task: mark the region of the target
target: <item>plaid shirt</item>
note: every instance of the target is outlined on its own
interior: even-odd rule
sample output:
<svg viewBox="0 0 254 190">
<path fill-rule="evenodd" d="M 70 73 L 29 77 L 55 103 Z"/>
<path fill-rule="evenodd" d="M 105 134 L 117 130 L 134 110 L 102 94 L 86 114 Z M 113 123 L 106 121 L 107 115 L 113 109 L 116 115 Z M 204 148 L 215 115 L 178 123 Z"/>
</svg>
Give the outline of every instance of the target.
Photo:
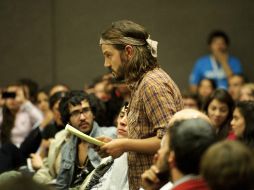
<svg viewBox="0 0 254 190">
<path fill-rule="evenodd" d="M 128 134 L 129 138 L 134 139 L 143 139 L 152 137 L 157 136 L 158 138 L 162 138 L 165 132 L 165 129 L 169 124 L 170 119 L 175 113 L 183 108 L 183 104 L 180 92 L 176 85 L 166 72 L 159 68 L 153 70 L 146 73 L 142 79 L 135 83 L 131 87 L 131 91 L 132 91 L 128 114 Z M 129 186 L 131 190 L 135 190 L 140 188 L 141 174 L 152 165 L 153 155 L 135 152 L 128 152 L 128 159 L 129 171 L 128 169 Z"/>
</svg>

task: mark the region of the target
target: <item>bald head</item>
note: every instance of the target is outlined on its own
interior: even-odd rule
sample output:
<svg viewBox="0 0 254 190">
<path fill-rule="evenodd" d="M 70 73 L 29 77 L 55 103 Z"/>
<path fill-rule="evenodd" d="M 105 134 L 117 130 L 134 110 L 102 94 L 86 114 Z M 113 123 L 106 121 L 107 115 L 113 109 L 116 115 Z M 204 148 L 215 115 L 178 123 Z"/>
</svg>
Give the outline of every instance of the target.
<svg viewBox="0 0 254 190">
<path fill-rule="evenodd" d="M 174 153 L 174 161 L 175 165 L 174 167 L 184 175 L 191 174 L 199 174 L 199 164 L 201 157 L 203 153 L 215 140 L 215 133 L 210 121 L 208 117 L 204 114 L 196 110 L 189 109 L 185 109 L 176 113 L 172 118 L 170 122 L 170 126 L 167 131 L 167 135 L 169 138 L 168 145 L 168 149 Z"/>
<path fill-rule="evenodd" d="M 203 113 L 197 110 L 193 109 L 183 109 L 183 110 L 176 112 L 172 118 L 171 119 L 169 124 L 170 124 L 171 127 L 176 121 L 178 121 L 192 119 L 193 119 L 197 118 L 202 119 L 206 121 L 210 124 L 211 124 L 211 122 L 207 115 L 206 115 Z"/>
</svg>

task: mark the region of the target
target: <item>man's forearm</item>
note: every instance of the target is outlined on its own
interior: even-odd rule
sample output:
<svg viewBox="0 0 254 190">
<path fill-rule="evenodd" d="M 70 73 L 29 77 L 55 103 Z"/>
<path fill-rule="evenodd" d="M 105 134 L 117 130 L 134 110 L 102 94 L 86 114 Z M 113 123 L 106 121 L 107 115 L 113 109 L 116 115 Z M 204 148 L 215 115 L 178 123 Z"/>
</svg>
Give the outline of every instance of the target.
<svg viewBox="0 0 254 190">
<path fill-rule="evenodd" d="M 160 147 L 160 144 L 161 140 L 159 138 L 155 137 L 150 137 L 152 138 L 140 139 L 126 139 L 126 143 L 124 145 L 125 152 L 137 152 L 151 154 L 155 154 Z"/>
</svg>

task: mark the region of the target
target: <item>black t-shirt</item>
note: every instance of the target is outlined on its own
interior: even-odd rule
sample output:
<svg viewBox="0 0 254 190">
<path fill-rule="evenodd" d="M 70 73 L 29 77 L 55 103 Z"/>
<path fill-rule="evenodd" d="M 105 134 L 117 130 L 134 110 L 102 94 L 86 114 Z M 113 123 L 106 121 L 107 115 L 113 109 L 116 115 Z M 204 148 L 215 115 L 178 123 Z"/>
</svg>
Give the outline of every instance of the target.
<svg viewBox="0 0 254 190">
<path fill-rule="evenodd" d="M 94 170 L 94 168 L 91 162 L 87 156 L 87 161 L 85 165 L 83 167 L 79 167 L 78 164 L 78 160 L 76 160 L 75 165 L 74 175 L 73 176 L 73 180 L 71 184 L 71 187 L 75 187 L 81 184 L 82 184 L 82 183 L 87 176 Z"/>
<path fill-rule="evenodd" d="M 64 126 L 60 125 L 57 125 L 56 122 L 51 122 L 53 123 L 48 124 L 45 128 L 42 133 L 42 139 L 47 139 L 45 140 L 52 138 L 54 138 L 55 134 L 61 130 L 64 129 Z"/>
</svg>

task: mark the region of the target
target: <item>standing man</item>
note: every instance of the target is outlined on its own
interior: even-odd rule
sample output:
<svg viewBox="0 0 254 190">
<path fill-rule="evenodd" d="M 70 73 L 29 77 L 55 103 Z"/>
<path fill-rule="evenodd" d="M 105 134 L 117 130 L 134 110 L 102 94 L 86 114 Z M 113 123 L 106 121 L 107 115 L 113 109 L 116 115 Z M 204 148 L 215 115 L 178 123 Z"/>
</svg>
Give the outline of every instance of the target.
<svg viewBox="0 0 254 190">
<path fill-rule="evenodd" d="M 157 62 L 157 42 L 152 40 L 144 27 L 131 21 L 126 20 L 122 20 L 113 23 L 109 28 L 102 33 L 100 41 L 102 52 L 105 58 L 104 66 L 111 70 L 116 79 L 125 81 L 131 90 L 131 96 L 127 119 L 129 128 L 128 131 L 128 138 L 122 139 L 115 139 L 102 146 L 99 153 L 103 156 L 111 155 L 115 158 L 121 156 L 124 152 L 128 152 L 128 172 L 129 186 L 131 190 L 139 189 L 141 180 L 141 174 L 152 165 L 153 156 L 160 147 L 160 141 L 163 135 L 171 117 L 175 113 L 183 108 L 183 104 L 179 89 L 167 73 L 160 68 Z"/>
</svg>

